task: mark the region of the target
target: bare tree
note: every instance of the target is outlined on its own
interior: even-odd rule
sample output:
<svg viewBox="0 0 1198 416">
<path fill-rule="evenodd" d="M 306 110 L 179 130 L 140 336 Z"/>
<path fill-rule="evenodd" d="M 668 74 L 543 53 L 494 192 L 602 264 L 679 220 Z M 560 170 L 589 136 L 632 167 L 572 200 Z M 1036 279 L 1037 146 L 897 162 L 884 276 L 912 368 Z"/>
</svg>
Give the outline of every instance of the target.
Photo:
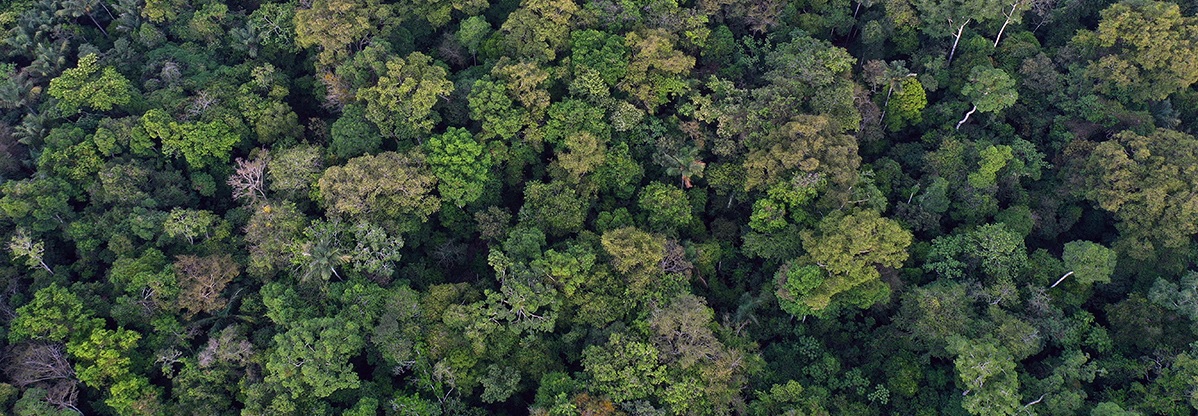
<svg viewBox="0 0 1198 416">
<path fill-rule="evenodd" d="M 62 409 L 69 409 L 79 412 L 75 405 L 78 393 L 78 383 L 72 365 L 67 359 L 65 348 L 61 343 L 27 342 L 9 347 L 4 361 L 4 372 L 15 385 L 23 389 L 36 387 L 46 390 L 45 402 Z"/>
<path fill-rule="evenodd" d="M 266 198 L 265 191 L 265 173 L 269 158 L 269 154 L 265 151 L 261 151 L 257 156 L 250 160 L 246 160 L 241 158 L 236 159 L 237 167 L 234 174 L 230 176 L 227 182 L 233 189 L 233 197 L 236 199 L 247 199 L 250 201 L 264 200 Z"/>
</svg>

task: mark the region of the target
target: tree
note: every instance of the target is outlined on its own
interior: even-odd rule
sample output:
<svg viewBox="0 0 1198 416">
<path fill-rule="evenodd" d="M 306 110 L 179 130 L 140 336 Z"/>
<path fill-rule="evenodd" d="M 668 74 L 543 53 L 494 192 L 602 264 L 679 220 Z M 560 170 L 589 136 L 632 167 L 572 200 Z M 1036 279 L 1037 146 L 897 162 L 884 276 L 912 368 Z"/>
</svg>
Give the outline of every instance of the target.
<svg viewBox="0 0 1198 416">
<path fill-rule="evenodd" d="M 625 36 L 625 42 L 631 53 L 627 66 L 627 74 L 617 86 L 634 98 L 648 113 L 653 114 L 660 105 L 665 104 L 673 96 L 683 95 L 690 87 L 683 79 L 695 65 L 695 59 L 674 48 L 674 37 L 668 32 L 662 29 L 653 29 L 641 33 L 631 32 Z"/>
<path fill-rule="evenodd" d="M 973 107 L 956 126 L 958 130 L 976 110 L 984 113 L 997 112 L 1005 109 L 1014 104 L 1018 97 L 1018 93 L 1015 89 L 1015 82 L 1003 69 L 991 68 L 984 66 L 977 66 L 972 69 L 968 83 L 962 88 L 961 93 L 973 102 Z"/>
<path fill-rule="evenodd" d="M 602 245 L 604 249 L 612 258 L 612 266 L 618 271 L 625 273 L 652 273 L 656 271 L 659 263 L 664 256 L 665 243 L 664 239 L 632 227 L 626 227 L 605 232 L 602 237 Z"/>
<path fill-rule="evenodd" d="M 174 264 L 174 270 L 177 276 L 180 288 L 179 299 L 179 306 L 187 311 L 184 315 L 189 318 L 198 313 L 211 313 L 224 308 L 227 302 L 221 295 L 226 285 L 240 274 L 240 268 L 230 255 L 225 254 L 202 257 L 190 255 L 178 256 Z"/>
<path fill-rule="evenodd" d="M 431 193 L 438 180 L 426 162 L 424 155 L 418 152 L 401 153 L 385 152 L 374 156 L 366 155 L 352 159 L 345 165 L 328 168 L 318 181 L 321 197 L 329 215 L 378 220 L 382 223 L 406 222 L 415 221 L 422 222 L 440 206 L 440 199 Z"/>
<path fill-rule="evenodd" d="M 616 402 L 621 402 L 647 398 L 656 395 L 665 378 L 665 368 L 659 364 L 659 351 L 651 343 L 640 341 L 626 334 L 616 333 L 611 335 L 605 344 L 588 346 L 583 352 L 582 365 L 593 379 L 591 387 L 609 396 Z"/>
<path fill-rule="evenodd" d="M 99 68 L 97 55 L 93 53 L 80 58 L 76 67 L 65 71 L 58 77 L 51 80 L 47 93 L 58 100 L 57 107 L 66 114 L 75 114 L 83 107 L 104 111 L 109 111 L 116 107 L 125 106 L 131 102 L 134 90 L 129 81 L 111 67 Z"/>
<path fill-rule="evenodd" d="M 1116 266 L 1116 255 L 1115 251 L 1093 242 L 1079 240 L 1065 244 L 1062 256 L 1062 260 L 1072 276 L 1076 276 L 1076 280 L 1083 285 L 1088 286 L 1094 283 L 1109 283 Z"/>
<path fill-rule="evenodd" d="M 449 95 L 454 89 L 453 83 L 446 78 L 448 73 L 445 68 L 433 64 L 432 59 L 428 56 L 418 52 L 414 52 L 405 58 L 391 58 L 386 63 L 386 72 L 380 75 L 377 83 L 373 86 L 359 90 L 358 98 L 366 103 L 365 117 L 374 123 L 384 135 L 404 139 L 414 139 L 427 135 L 440 120 L 439 114 L 432 109 L 438 100 Z"/>
<path fill-rule="evenodd" d="M 497 137 L 506 140 L 512 139 L 524 126 L 530 122 L 527 110 L 514 105 L 513 99 L 508 96 L 509 92 L 506 83 L 502 81 L 490 81 L 486 79 L 475 81 L 468 97 L 468 102 L 471 118 L 482 123 L 481 138 Z"/>
<path fill-rule="evenodd" d="M 1120 252 L 1140 261 L 1162 263 L 1171 267 L 1178 266 L 1172 256 L 1191 244 L 1191 239 L 1198 231 L 1198 182 L 1194 179 L 1198 173 L 1198 141 L 1193 136 L 1170 130 L 1159 129 L 1146 136 L 1128 130 L 1115 135 L 1113 140 L 1105 141 L 1092 147 L 1086 158 L 1078 160 L 1073 172 L 1083 186 L 1075 188 L 1078 193 L 1113 215 L 1118 221 L 1119 238 L 1113 246 Z"/>
<path fill-rule="evenodd" d="M 281 203 L 265 203 L 260 207 L 255 209 L 244 230 L 249 257 L 248 272 L 258 276 L 267 276 L 291 264 L 291 247 L 300 239 L 308 221 L 291 201 Z"/>
<path fill-rule="evenodd" d="M 177 122 L 161 109 L 152 109 L 142 116 L 142 126 L 151 138 L 161 140 L 163 153 L 177 157 L 182 155 L 192 168 L 202 169 L 210 164 L 225 163 L 235 145 L 242 139 L 226 120 L 217 120 L 206 122 Z"/>
<path fill-rule="evenodd" d="M 11 346 L 7 352 L 4 372 L 16 386 L 26 390 L 26 397 L 34 393 L 41 406 L 55 406 L 40 413 L 32 411 L 23 412 L 21 402 L 24 398 L 14 406 L 14 412 L 22 414 L 39 414 L 67 416 L 81 414 L 76 407 L 78 391 L 78 381 L 75 377 L 75 371 L 68 359 L 64 345 L 56 343 L 28 342 Z"/>
<path fill-rule="evenodd" d="M 654 182 L 641 189 L 638 205 L 647 215 L 646 222 L 653 230 L 670 230 L 680 228 L 689 224 L 693 219 L 692 209 L 686 194 L 681 189 L 663 184 L 658 182 Z"/>
<path fill-rule="evenodd" d="M 522 0 L 519 8 L 510 14 L 500 28 L 504 45 L 510 53 L 516 57 L 526 58 L 536 62 L 546 62 L 554 60 L 557 54 L 566 44 L 569 38 L 570 22 L 579 9 L 573 0 L 558 1 L 544 0 Z"/>
<path fill-rule="evenodd" d="M 267 161 L 267 177 L 269 181 L 269 189 L 292 198 L 308 196 L 322 171 L 323 160 L 322 149 L 318 147 L 301 145 L 280 150 L 274 150 L 271 156 Z"/>
<path fill-rule="evenodd" d="M 578 231 L 582 227 L 590 208 L 590 202 L 584 195 L 580 195 L 576 189 L 561 181 L 554 181 L 549 183 L 532 182 L 526 185 L 524 193 L 524 203 L 518 215 L 521 222 L 527 222 L 545 230 L 549 235 L 560 236 Z"/>
<path fill-rule="evenodd" d="M 1004 223 L 984 225 L 969 231 L 950 236 L 939 237 L 933 241 L 924 266 L 925 270 L 936 273 L 945 278 L 958 279 L 973 275 L 979 272 L 995 281 L 1010 282 L 1024 273 L 1029 264 L 1023 236 L 1009 229 Z"/>
<path fill-rule="evenodd" d="M 9 242 L 8 247 L 15 258 L 25 257 L 26 265 L 32 268 L 40 267 L 49 273 L 54 274 L 52 270 L 44 261 L 45 246 L 44 241 L 34 241 L 26 229 L 18 229 Z"/>
<path fill-rule="evenodd" d="M 202 236 L 206 238 L 210 236 L 210 231 L 214 223 L 219 220 L 215 215 L 208 211 L 202 210 L 195 210 L 180 208 L 175 208 L 169 214 L 166 220 L 163 224 L 163 229 L 166 234 L 171 237 L 185 237 L 190 244 L 195 244 L 195 238 Z"/>
<path fill-rule="evenodd" d="M 562 144 L 564 151 L 558 152 L 554 165 L 566 173 L 566 177 L 572 182 L 579 182 L 584 175 L 593 172 L 605 162 L 607 150 L 606 145 L 592 133 L 584 131 L 567 136 Z"/>
<path fill-rule="evenodd" d="M 480 0 L 418 0 L 404 3 L 399 11 L 404 15 L 421 16 L 435 29 L 443 26 L 451 21 L 451 14 L 456 12 L 471 16 L 482 12 L 487 6 L 487 2 Z"/>
<path fill-rule="evenodd" d="M 927 106 L 927 100 L 923 85 L 919 81 L 916 76 L 903 77 L 895 91 L 895 95 L 887 100 L 885 115 L 891 116 L 886 119 L 888 131 L 897 131 L 908 125 L 917 125 L 922 122 L 922 110 Z"/>
<path fill-rule="evenodd" d="M 256 157 L 248 161 L 241 158 L 236 158 L 236 168 L 234 174 L 230 176 L 227 182 L 233 189 L 233 199 L 247 199 L 252 202 L 266 198 L 265 190 L 266 186 L 265 179 L 266 169 L 269 162 L 269 157 L 266 151 L 258 152 Z"/>
<path fill-rule="evenodd" d="M 958 375 L 965 388 L 962 406 L 972 415 L 1014 415 L 1020 404 L 1018 376 L 1015 371 L 1016 362 L 1005 348 L 986 340 L 971 340 L 958 337 L 950 341 L 949 351 L 957 356 L 954 362 Z"/>
<path fill-rule="evenodd" d="M 339 390 L 358 388 L 360 382 L 348 359 L 357 354 L 363 343 L 358 325 L 352 321 L 345 321 L 330 317 L 307 319 L 297 322 L 287 331 L 273 336 L 274 347 L 268 355 L 265 365 L 266 373 L 265 382 L 280 384 L 294 400 L 310 394 L 318 398 L 327 397 Z"/>
<path fill-rule="evenodd" d="M 1162 307 L 1190 319 L 1192 323 L 1198 325 L 1198 276 L 1198 272 L 1190 271 L 1180 278 L 1177 283 L 1163 278 L 1156 279 L 1148 294 L 1149 300 Z"/>
<path fill-rule="evenodd" d="M 296 9 L 294 19 L 296 43 L 301 47 L 319 46 L 318 62 L 323 66 L 332 67 L 346 60 L 351 54 L 353 46 L 368 37 L 382 33 L 385 26 L 390 22 L 393 12 L 393 7 L 378 0 L 313 0 L 308 7 Z"/>
<path fill-rule="evenodd" d="M 445 133 L 431 137 L 423 146 L 427 155 L 430 167 L 438 179 L 438 190 L 443 199 L 453 203 L 460 207 L 477 200 L 482 194 L 484 185 L 491 177 L 490 171 L 492 163 L 490 153 L 466 129 L 450 128 Z"/>
<path fill-rule="evenodd" d="M 980 23 L 997 18 L 1002 11 L 1004 0 L 914 0 L 912 2 L 918 11 L 923 22 L 935 22 L 922 25 L 924 33 L 936 38 L 953 37 L 953 43 L 947 61 L 951 64 L 956 50 L 965 28 L 971 21 Z"/>
<path fill-rule="evenodd" d="M 85 310 L 81 299 L 71 291 L 54 284 L 34 292 L 33 300 L 17 309 L 15 318 L 8 325 L 8 340 L 13 343 L 27 340 L 56 342 L 73 341 L 89 335 L 92 330 L 102 325 L 102 320 L 94 318 L 90 310 Z"/>
<path fill-rule="evenodd" d="M 855 306 L 867 308 L 890 292 L 879 284 L 881 275 L 876 268 L 881 267 L 898 268 L 907 257 L 906 248 L 912 243 L 912 234 L 901 227 L 897 222 L 880 216 L 877 212 L 868 210 L 855 213 L 838 213 L 827 217 L 818 224 L 814 230 L 806 230 L 801 233 L 803 247 L 807 254 L 799 259 L 797 264 L 791 266 L 795 271 L 785 268 L 778 273 L 778 295 L 781 302 L 800 302 L 805 308 L 791 306 L 792 310 L 808 310 L 815 314 L 830 306 L 834 297 L 843 293 L 846 301 Z M 864 291 L 863 296 L 855 297 L 847 295 L 853 290 Z M 870 293 L 880 289 L 882 293 Z M 798 282 L 789 282 L 792 277 Z"/>
<path fill-rule="evenodd" d="M 477 55 L 480 47 L 487 38 L 492 33 L 492 27 L 483 16 L 472 16 L 461 21 L 458 29 L 454 34 L 456 40 L 473 56 Z"/>
<path fill-rule="evenodd" d="M 625 38 L 596 30 L 580 30 L 571 33 L 571 63 L 574 67 L 576 75 L 583 71 L 592 71 L 609 86 L 613 86 L 628 73 L 629 63 L 628 56 L 628 49 L 625 45 Z"/>
<path fill-rule="evenodd" d="M 1088 50 L 1094 58 L 1086 67 L 1085 74 L 1098 81 L 1097 90 L 1121 99 L 1125 97 L 1133 102 L 1157 101 L 1165 99 L 1172 93 L 1183 90 L 1198 81 L 1198 17 L 1183 16 L 1177 3 L 1146 0 L 1129 0 L 1116 3 L 1101 12 L 1101 19 L 1096 31 L 1081 30 L 1072 41 Z"/>
<path fill-rule="evenodd" d="M 843 197 L 850 187 L 856 183 L 857 169 L 860 164 L 860 157 L 857 153 L 857 143 L 853 136 L 837 132 L 830 119 L 822 116 L 799 116 L 781 127 L 780 131 L 767 140 L 763 140 L 752 145 L 744 163 L 746 176 L 745 191 L 768 187 L 779 181 L 794 178 L 799 181 L 813 173 L 828 180 L 834 195 Z"/>
<path fill-rule="evenodd" d="M 341 116 L 331 126 L 330 133 L 332 141 L 329 146 L 330 151 L 339 158 L 348 159 L 363 155 L 376 153 L 381 145 L 381 135 L 377 128 L 367 119 L 364 106 L 356 104 L 344 106 Z"/>
</svg>

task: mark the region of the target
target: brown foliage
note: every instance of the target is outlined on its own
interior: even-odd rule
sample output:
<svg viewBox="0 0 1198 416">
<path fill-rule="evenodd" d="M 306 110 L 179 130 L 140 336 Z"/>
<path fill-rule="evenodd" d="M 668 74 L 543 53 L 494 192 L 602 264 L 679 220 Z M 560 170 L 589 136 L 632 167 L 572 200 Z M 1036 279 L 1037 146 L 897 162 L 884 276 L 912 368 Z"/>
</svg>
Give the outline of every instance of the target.
<svg viewBox="0 0 1198 416">
<path fill-rule="evenodd" d="M 186 316 L 190 317 L 197 313 L 204 312 L 212 312 L 223 308 L 227 301 L 220 295 L 226 285 L 234 278 L 240 274 L 239 266 L 229 254 L 201 257 L 186 255 L 177 257 L 174 267 L 181 289 L 179 299 L 179 305 L 181 309 L 186 309 Z"/>
</svg>

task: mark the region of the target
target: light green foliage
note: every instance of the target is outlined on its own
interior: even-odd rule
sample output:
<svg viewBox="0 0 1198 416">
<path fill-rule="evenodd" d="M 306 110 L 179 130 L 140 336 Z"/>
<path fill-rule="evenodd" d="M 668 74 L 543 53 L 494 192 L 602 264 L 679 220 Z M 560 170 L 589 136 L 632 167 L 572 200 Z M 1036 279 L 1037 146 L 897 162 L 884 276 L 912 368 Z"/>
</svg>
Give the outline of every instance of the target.
<svg viewBox="0 0 1198 416">
<path fill-rule="evenodd" d="M 185 238 L 190 244 L 194 244 L 197 237 L 203 236 L 207 238 L 211 229 L 218 218 L 209 211 L 175 208 L 169 214 L 163 224 L 163 229 L 166 234 L 172 238 L 179 237 Z"/>
<path fill-rule="evenodd" d="M 1096 31 L 1082 30 L 1074 37 L 1073 42 L 1089 50 L 1094 58 L 1085 69 L 1086 75 L 1098 81 L 1097 90 L 1120 99 L 1136 102 L 1163 100 L 1173 93 L 1187 88 L 1198 81 L 1198 17 L 1184 15 L 1176 2 L 1135 0 L 1117 2 L 1101 12 L 1101 19 Z"/>
<path fill-rule="evenodd" d="M 484 185 L 491 177 L 490 169 L 492 164 L 490 153 L 465 129 L 450 128 L 445 133 L 431 137 L 424 145 L 433 174 L 438 177 L 438 191 L 443 199 L 460 207 L 477 200 L 482 194 Z"/>
<path fill-rule="evenodd" d="M 300 146 L 272 151 L 267 164 L 267 174 L 270 190 L 290 197 L 307 196 L 318 179 L 322 166 L 322 151 L 318 146 Z"/>
<path fill-rule="evenodd" d="M 602 235 L 602 246 L 612 259 L 612 266 L 618 271 L 625 273 L 655 273 L 658 269 L 658 264 L 663 257 L 665 241 L 661 238 L 632 227 L 624 227 L 607 232 Z"/>
<path fill-rule="evenodd" d="M 828 180 L 829 192 L 839 197 L 845 197 L 849 187 L 856 184 L 860 159 L 857 153 L 857 142 L 853 136 L 837 133 L 831 119 L 821 116 L 800 116 L 781 127 L 780 133 L 771 138 L 752 146 L 744 164 L 746 174 L 745 191 L 768 187 L 780 180 L 795 178 L 802 182 L 813 174 L 817 180 Z"/>
<path fill-rule="evenodd" d="M 594 71 L 608 86 L 613 86 L 627 74 L 629 65 L 627 57 L 628 51 L 622 37 L 609 35 L 596 30 L 574 31 L 571 35 L 572 62 L 576 74 L 583 71 Z"/>
<path fill-rule="evenodd" d="M 683 79 L 695 65 L 695 59 L 675 49 L 675 37 L 665 30 L 655 29 L 640 33 L 632 32 L 625 35 L 625 44 L 629 48 L 631 55 L 627 65 L 627 74 L 617 87 L 631 96 L 649 113 L 653 114 L 659 106 L 668 102 L 672 97 L 681 95 L 689 91 L 689 86 Z"/>
<path fill-rule="evenodd" d="M 413 139 L 427 135 L 440 120 L 440 115 L 432 108 L 439 100 L 452 92 L 454 87 L 452 82 L 447 79 L 447 71 L 442 67 L 434 64 L 430 57 L 417 51 L 404 58 L 391 58 L 386 63 L 386 72 L 381 74 L 376 85 L 358 90 L 358 98 L 366 103 L 365 110 L 365 117 L 376 125 L 384 135 L 404 139 Z"/>
<path fill-rule="evenodd" d="M 71 218 L 72 208 L 69 202 L 73 188 L 67 181 L 57 178 L 32 178 L 28 179 L 4 181 L 0 186 L 0 213 L 21 227 L 28 228 L 31 232 L 40 233 L 61 227 L 63 218 Z"/>
<path fill-rule="evenodd" d="M 806 224 L 812 220 L 812 215 L 808 212 L 809 204 L 826 184 L 823 176 L 817 174 L 809 175 L 798 174 L 789 182 L 777 182 L 767 190 L 766 197 L 755 201 L 749 223 L 750 227 L 759 232 L 770 233 L 782 230 L 788 223 L 787 219 L 797 224 Z"/>
<path fill-rule="evenodd" d="M 917 77 L 904 77 L 886 104 L 886 118 L 887 128 L 892 132 L 900 130 L 905 126 L 914 126 L 922 122 L 922 112 L 927 104 L 926 94 L 923 86 Z"/>
<path fill-rule="evenodd" d="M 428 166 L 422 153 L 414 152 L 404 154 L 385 152 L 374 156 L 368 155 L 351 159 L 346 165 L 329 167 L 317 182 L 322 201 L 330 215 L 366 219 L 377 219 L 381 223 L 388 221 L 423 221 L 440 207 L 440 199 L 431 193 L 437 180 Z"/>
<path fill-rule="evenodd" d="M 1148 294 L 1149 300 L 1158 305 L 1190 319 L 1194 324 L 1198 325 L 1198 272 L 1191 271 L 1182 276 L 1176 284 L 1165 278 L 1157 278 Z"/>
<path fill-rule="evenodd" d="M 548 116 L 544 128 L 544 140 L 560 147 L 569 136 L 581 133 L 590 133 L 600 140 L 606 142 L 611 135 L 609 127 L 604 118 L 604 109 L 580 100 L 571 99 L 553 103 L 548 110 Z"/>
<path fill-rule="evenodd" d="M 816 308 L 801 301 L 823 284 L 826 276 L 825 272 L 816 265 L 806 265 L 790 264 L 778 269 L 776 280 L 780 284 L 776 291 L 779 304 L 783 310 L 795 316 L 803 316 L 812 315 L 820 311 Z"/>
<path fill-rule="evenodd" d="M 659 182 L 654 182 L 642 188 L 638 202 L 641 211 L 647 213 L 646 221 L 649 227 L 654 230 L 668 230 L 682 228 L 689 224 L 693 219 L 692 209 L 686 194 L 683 190 L 675 186 L 666 185 Z"/>
<path fill-rule="evenodd" d="M 165 112 L 159 109 L 152 109 L 142 116 L 142 126 L 151 138 L 161 140 L 163 153 L 173 156 L 182 156 L 192 168 L 201 169 L 211 164 L 223 163 L 229 159 L 231 150 L 242 138 L 231 128 L 229 123 L 220 120 L 207 122 L 178 122 Z"/>
<path fill-rule="evenodd" d="M 468 16 L 477 14 L 485 10 L 488 4 L 485 0 L 415 0 L 402 3 L 399 12 L 406 16 L 419 16 L 426 20 L 434 29 L 445 25 L 451 21 L 451 15 L 455 13 L 461 13 Z"/>
<path fill-rule="evenodd" d="M 84 107 L 101 111 L 109 111 L 116 107 L 124 106 L 130 103 L 134 90 L 129 81 L 111 67 L 99 68 L 97 55 L 89 54 L 80 58 L 76 68 L 68 69 L 51 81 L 47 93 L 58 100 L 58 108 L 68 114 L 74 114 Z"/>
<path fill-rule="evenodd" d="M 359 325 L 351 321 L 345 321 L 330 317 L 322 317 L 295 322 L 293 328 L 274 336 L 274 349 L 269 353 L 265 364 L 266 382 L 277 383 L 287 390 L 292 400 L 310 395 L 320 398 L 327 397 L 341 389 L 356 389 L 361 384 L 348 360 L 363 346 Z"/>
<path fill-rule="evenodd" d="M 1075 274 L 1071 275 L 1080 283 L 1087 286 L 1096 283 L 1109 283 L 1116 266 L 1116 255 L 1115 251 L 1096 243 L 1078 240 L 1065 244 L 1062 257 L 1065 267 Z"/>
<path fill-rule="evenodd" d="M 462 20 L 457 31 L 454 35 L 458 42 L 462 44 L 472 55 L 477 54 L 479 48 L 491 32 L 492 28 L 483 16 L 472 16 Z"/>
<path fill-rule="evenodd" d="M 1015 88 L 1015 81 L 1004 70 L 985 66 L 977 66 L 971 70 L 969 80 L 961 89 L 961 94 L 969 99 L 976 106 L 977 110 L 986 113 L 996 112 L 1006 109 L 1015 103 L 1018 98 L 1018 93 Z"/>
<path fill-rule="evenodd" d="M 827 412 L 814 406 L 816 406 L 805 391 L 801 384 L 791 379 L 783 384 L 775 384 L 771 386 L 768 392 L 762 391 L 755 391 L 757 400 L 753 401 L 749 410 L 749 415 L 760 416 L 786 414 L 803 414 L 808 411 L 815 414 Z"/>
<path fill-rule="evenodd" d="M 137 332 L 120 328 L 114 331 L 101 328 L 97 328 L 88 335 L 78 341 L 68 344 L 68 353 L 80 361 L 76 366 L 78 378 L 88 385 L 96 388 L 113 385 L 130 376 L 132 362 L 129 353 L 134 349 L 141 337 Z"/>
<path fill-rule="evenodd" d="M 582 365 L 593 379 L 592 386 L 599 391 L 610 396 L 613 401 L 620 402 L 647 398 L 656 394 L 665 377 L 665 368 L 658 363 L 660 353 L 652 344 L 639 341 L 625 334 L 616 333 L 611 335 L 605 344 L 589 346 L 583 351 Z"/>
<path fill-rule="evenodd" d="M 310 7 L 297 9 L 294 16 L 295 40 L 299 46 L 305 48 L 319 46 L 318 62 L 324 66 L 333 66 L 346 60 L 350 55 L 352 45 L 372 35 L 380 32 L 380 27 L 392 17 L 394 9 L 377 0 L 314 0 Z"/>
<path fill-rule="evenodd" d="M 979 152 L 980 161 L 978 170 L 969 174 L 968 179 L 969 184 L 975 188 L 980 189 L 986 189 L 996 186 L 997 174 L 1014 156 L 1010 146 L 1002 145 L 986 147 Z"/>
<path fill-rule="evenodd" d="M 562 144 L 564 151 L 558 152 L 555 166 L 561 169 L 565 172 L 568 179 L 575 182 L 580 181 L 583 176 L 596 170 L 606 161 L 607 147 L 599 138 L 589 132 L 583 131 L 567 136 Z"/>
<path fill-rule="evenodd" d="M 8 248 L 14 258 L 24 258 L 27 266 L 34 269 L 39 267 L 49 272 L 53 273 L 49 266 L 43 261 L 45 250 L 45 245 L 44 241 L 34 241 L 26 229 L 18 229 L 11 238 L 8 244 Z"/>
<path fill-rule="evenodd" d="M 578 11 L 578 5 L 572 0 L 522 0 L 519 8 L 512 12 L 500 28 L 503 42 L 509 52 L 516 57 L 527 58 L 535 62 L 547 62 L 553 60 L 569 39 L 570 22 Z"/>
<path fill-rule="evenodd" d="M 990 278 L 1008 282 L 1022 275 L 1028 265 L 1027 253 L 1022 236 L 1010 230 L 1004 224 L 987 224 L 969 232 L 935 239 L 928 254 L 924 269 L 938 274 L 943 277 L 957 279 L 973 276 L 973 271 L 980 271 Z"/>
<path fill-rule="evenodd" d="M 513 138 L 528 122 L 528 112 L 524 108 L 518 107 L 508 95 L 507 83 L 501 81 L 490 81 L 483 79 L 475 82 L 468 97 L 471 118 L 482 122 L 482 138 L 496 137 L 507 140 Z"/>
<path fill-rule="evenodd" d="M 91 311 L 85 311 L 82 301 L 72 292 L 55 284 L 36 291 L 32 301 L 16 309 L 16 316 L 8 325 L 8 339 L 13 343 L 26 340 L 60 342 L 73 340 L 88 336 L 92 330 L 102 325 L 102 320 L 94 318 Z"/>
<path fill-rule="evenodd" d="M 788 224 L 786 217 L 787 211 L 786 204 L 780 202 L 769 198 L 758 199 L 754 204 L 749 223 L 750 227 L 757 232 L 768 233 L 779 231 L 785 228 Z"/>
<path fill-rule="evenodd" d="M 956 356 L 954 363 L 958 376 L 966 391 L 962 405 L 971 415 L 1014 415 L 1020 406 L 1019 381 L 1015 369 L 1016 363 L 1006 349 L 987 340 L 970 340 L 957 337 L 949 342 L 949 351 Z"/>
<path fill-rule="evenodd" d="M 1198 172 L 1198 141 L 1193 136 L 1176 131 L 1160 129 L 1146 136 L 1127 131 L 1117 134 L 1114 139 L 1099 143 L 1076 170 L 1085 184 L 1074 190 L 1115 216 L 1120 236 L 1114 245 L 1115 250 L 1136 260 L 1148 262 L 1168 258 L 1191 243 L 1192 236 L 1198 233 Z M 1176 264 L 1166 263 L 1171 268 Z"/>
<path fill-rule="evenodd" d="M 820 311 L 830 306 L 834 296 L 844 293 L 851 299 L 850 291 L 861 289 L 871 292 L 876 289 L 869 287 L 881 277 L 877 267 L 899 268 L 907 257 L 906 247 L 911 244 L 912 234 L 904 229 L 895 221 L 882 217 L 875 211 L 863 211 L 856 213 L 828 216 L 813 230 L 806 230 L 801 233 L 803 248 L 808 254 L 798 260 L 803 263 L 817 265 L 826 275 L 818 285 L 804 293 L 790 293 L 791 297 L 813 311 Z M 802 288 L 820 279 L 810 277 L 811 270 L 799 267 L 795 275 L 804 281 L 793 285 L 782 281 L 779 288 L 793 287 Z M 880 299 L 861 299 L 860 307 L 867 307 Z"/>
</svg>

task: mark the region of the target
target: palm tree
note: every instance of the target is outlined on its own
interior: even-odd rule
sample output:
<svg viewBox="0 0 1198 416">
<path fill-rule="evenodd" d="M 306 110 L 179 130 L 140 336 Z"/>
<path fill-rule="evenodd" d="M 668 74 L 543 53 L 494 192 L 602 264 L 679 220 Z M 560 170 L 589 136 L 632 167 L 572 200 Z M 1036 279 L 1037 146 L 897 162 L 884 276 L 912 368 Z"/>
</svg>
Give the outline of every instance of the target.
<svg viewBox="0 0 1198 416">
<path fill-rule="evenodd" d="M 706 164 L 699 159 L 699 148 L 688 146 L 681 149 L 677 155 L 672 155 L 662 152 L 670 162 L 666 172 L 672 176 L 679 176 L 684 187 L 689 189 L 693 186 L 691 182 L 692 178 L 702 177 Z"/>
<path fill-rule="evenodd" d="M 82 16 L 87 16 L 92 23 L 100 30 L 105 37 L 109 36 L 107 32 L 99 22 L 95 18 L 92 13 L 95 7 L 99 4 L 99 0 L 62 0 L 61 7 L 55 14 L 59 16 L 64 16 L 76 19 Z"/>
</svg>

